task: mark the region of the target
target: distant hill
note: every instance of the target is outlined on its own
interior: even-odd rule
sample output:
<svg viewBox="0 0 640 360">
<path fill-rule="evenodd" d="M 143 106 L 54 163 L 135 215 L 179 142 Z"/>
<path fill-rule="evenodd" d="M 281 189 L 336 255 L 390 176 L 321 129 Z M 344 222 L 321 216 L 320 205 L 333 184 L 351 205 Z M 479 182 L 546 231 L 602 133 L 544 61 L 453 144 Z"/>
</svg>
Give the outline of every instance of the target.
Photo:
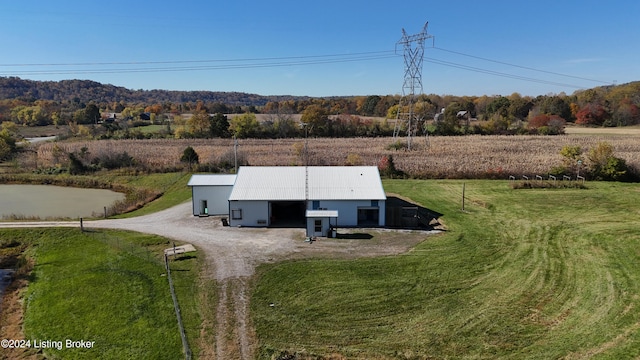
<svg viewBox="0 0 640 360">
<path fill-rule="evenodd" d="M 268 101 L 301 100 L 310 99 L 309 97 L 295 96 L 267 96 L 237 92 L 191 91 L 145 90 L 134 90 L 88 80 L 37 81 L 21 79 L 17 77 L 0 77 L 0 99 L 19 99 L 30 101 L 41 99 L 62 102 L 66 101 L 108 103 L 112 102 L 141 103 L 147 104 L 171 102 L 178 103 L 202 101 L 207 102 L 217 102 L 229 105 L 254 106 L 264 106 Z"/>
</svg>

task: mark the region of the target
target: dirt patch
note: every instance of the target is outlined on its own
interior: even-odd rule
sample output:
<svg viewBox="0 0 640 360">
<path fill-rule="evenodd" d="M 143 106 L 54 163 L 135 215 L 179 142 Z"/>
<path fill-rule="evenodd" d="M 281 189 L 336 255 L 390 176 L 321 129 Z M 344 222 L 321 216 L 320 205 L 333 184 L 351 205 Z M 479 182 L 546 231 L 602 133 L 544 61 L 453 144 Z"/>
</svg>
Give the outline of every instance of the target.
<svg viewBox="0 0 640 360">
<path fill-rule="evenodd" d="M 29 260 L 19 268 L 12 274 L 13 280 L 6 289 L 2 297 L 2 301 L 0 309 L 0 339 L 26 339 L 22 329 L 24 312 L 23 299 L 23 295 L 26 290 L 28 283 L 28 277 L 33 267 L 33 261 Z M 1 359 L 38 359 L 40 358 L 33 349 L 3 349 Z"/>
</svg>

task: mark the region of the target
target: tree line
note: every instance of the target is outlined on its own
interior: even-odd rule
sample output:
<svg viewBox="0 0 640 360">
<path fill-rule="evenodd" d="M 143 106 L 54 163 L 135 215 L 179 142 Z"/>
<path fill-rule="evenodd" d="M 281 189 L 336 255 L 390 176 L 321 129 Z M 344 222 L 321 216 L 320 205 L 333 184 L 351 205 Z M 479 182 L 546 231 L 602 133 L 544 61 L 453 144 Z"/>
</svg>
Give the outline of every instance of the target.
<svg viewBox="0 0 640 360">
<path fill-rule="evenodd" d="M 227 97 L 213 97 L 210 92 L 176 92 L 132 90 L 88 81 L 74 80 L 55 82 L 42 82 L 23 80 L 16 78 L 0 78 L 0 122 L 12 122 L 23 126 L 99 124 L 115 114 L 122 119 L 134 120 L 142 113 L 148 114 L 150 122 L 163 124 L 175 119 L 181 120 L 184 114 L 192 115 L 177 137 L 193 137 L 212 136 L 211 132 L 203 131 L 201 122 L 206 122 L 215 114 L 243 114 L 233 125 L 232 121 L 223 136 L 254 137 L 282 137 L 299 136 L 304 133 L 292 115 L 301 114 L 303 122 L 309 124 L 306 133 L 313 136 L 385 136 L 393 132 L 393 120 L 399 112 L 406 113 L 407 109 L 399 95 L 378 95 L 316 98 L 304 97 L 268 97 L 238 93 L 225 93 Z M 413 111 L 416 119 L 413 130 L 415 134 L 428 133 L 439 135 L 480 134 L 516 134 L 521 133 L 554 134 L 561 133 L 566 122 L 590 126 L 626 126 L 640 123 L 640 81 L 622 85 L 601 87 L 577 91 L 570 95 L 562 93 L 530 97 L 516 93 L 506 96 L 461 96 L 426 94 L 418 96 Z M 266 121 L 254 121 L 249 114 L 262 114 Z M 153 97 L 155 93 L 171 95 Z"/>
</svg>

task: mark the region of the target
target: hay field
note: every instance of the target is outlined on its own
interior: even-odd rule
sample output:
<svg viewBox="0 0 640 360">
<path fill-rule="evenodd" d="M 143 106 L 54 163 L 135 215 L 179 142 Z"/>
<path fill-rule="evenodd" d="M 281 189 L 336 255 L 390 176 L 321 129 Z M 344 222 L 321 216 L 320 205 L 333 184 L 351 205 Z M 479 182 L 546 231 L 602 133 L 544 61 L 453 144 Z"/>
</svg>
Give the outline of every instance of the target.
<svg viewBox="0 0 640 360">
<path fill-rule="evenodd" d="M 413 151 L 389 149 L 394 139 L 388 138 L 308 138 L 310 165 L 377 165 L 382 156 L 392 154 L 397 167 L 413 178 L 507 178 L 511 175 L 546 175 L 553 166 L 561 165 L 560 149 L 566 145 L 578 145 L 587 150 L 602 141 L 608 142 L 615 148 L 615 155 L 626 160 L 628 164 L 640 169 L 640 131 L 638 134 L 609 136 L 605 135 L 523 136 L 465 136 L 437 137 L 413 138 Z M 38 162 L 40 166 L 53 165 L 65 159 L 63 152 L 80 152 L 81 147 L 87 147 L 90 157 L 106 152 L 126 152 L 147 168 L 169 168 L 181 166 L 179 159 L 185 147 L 192 146 L 199 155 L 200 163 L 215 163 L 224 158 L 233 158 L 233 139 L 152 139 L 148 140 L 111 140 L 66 142 L 42 144 L 38 149 Z M 250 165 L 258 166 L 304 165 L 304 139 L 240 139 L 238 150 L 247 160 Z"/>
</svg>

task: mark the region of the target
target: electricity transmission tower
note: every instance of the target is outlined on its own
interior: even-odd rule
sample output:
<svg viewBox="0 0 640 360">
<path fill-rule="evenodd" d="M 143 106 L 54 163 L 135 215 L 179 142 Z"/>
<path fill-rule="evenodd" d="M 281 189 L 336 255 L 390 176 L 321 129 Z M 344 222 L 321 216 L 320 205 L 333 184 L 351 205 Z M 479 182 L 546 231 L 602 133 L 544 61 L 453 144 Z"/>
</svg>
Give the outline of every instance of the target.
<svg viewBox="0 0 640 360">
<path fill-rule="evenodd" d="M 416 113 L 416 94 L 421 94 L 423 90 L 422 81 L 422 67 L 424 55 L 424 44 L 426 39 L 433 39 L 432 35 L 427 34 L 428 21 L 424 26 L 422 32 L 417 34 L 409 35 L 402 29 L 403 37 L 396 43 L 396 51 L 398 45 L 402 45 L 404 58 L 405 71 L 402 92 L 402 96 L 399 103 L 393 135 L 396 139 L 405 128 L 407 136 L 407 149 L 411 150 L 411 138 L 417 131 L 417 126 L 423 118 Z"/>
</svg>

